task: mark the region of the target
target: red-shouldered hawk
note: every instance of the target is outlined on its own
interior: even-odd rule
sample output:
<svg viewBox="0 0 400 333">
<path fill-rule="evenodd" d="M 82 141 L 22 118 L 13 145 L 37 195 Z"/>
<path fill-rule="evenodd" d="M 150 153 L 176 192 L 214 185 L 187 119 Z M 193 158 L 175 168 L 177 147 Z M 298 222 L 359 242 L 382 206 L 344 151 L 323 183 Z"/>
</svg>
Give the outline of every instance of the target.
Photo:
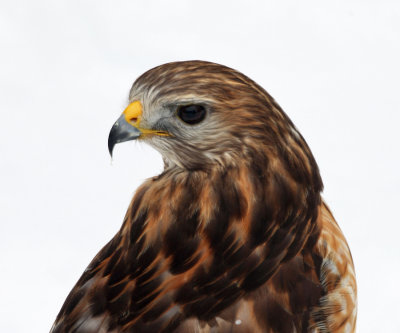
<svg viewBox="0 0 400 333">
<path fill-rule="evenodd" d="M 352 258 L 346 240 L 321 196 L 323 186 L 317 165 L 307 144 L 286 114 L 265 90 L 241 73 L 221 65 L 200 61 L 184 61 L 165 64 L 150 70 L 136 80 L 130 92 L 130 103 L 112 128 L 109 137 L 110 154 L 116 143 L 136 139 L 148 143 L 162 154 L 165 168 L 161 174 L 144 182 L 136 191 L 120 230 L 92 261 L 68 296 L 52 328 L 52 332 L 252 332 L 354 332 L 356 319 L 356 283 Z"/>
</svg>

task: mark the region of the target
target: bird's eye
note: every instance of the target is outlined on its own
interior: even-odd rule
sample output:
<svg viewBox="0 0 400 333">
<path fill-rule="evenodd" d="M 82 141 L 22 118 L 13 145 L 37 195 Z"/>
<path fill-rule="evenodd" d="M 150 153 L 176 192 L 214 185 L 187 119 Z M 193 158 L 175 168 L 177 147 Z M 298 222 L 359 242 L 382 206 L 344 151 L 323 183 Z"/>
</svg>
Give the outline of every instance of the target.
<svg viewBox="0 0 400 333">
<path fill-rule="evenodd" d="M 204 119 L 206 114 L 206 110 L 204 106 L 195 104 L 192 104 L 188 105 L 183 105 L 178 107 L 177 114 L 180 119 L 186 123 L 191 125 L 196 124 L 200 122 Z"/>
</svg>

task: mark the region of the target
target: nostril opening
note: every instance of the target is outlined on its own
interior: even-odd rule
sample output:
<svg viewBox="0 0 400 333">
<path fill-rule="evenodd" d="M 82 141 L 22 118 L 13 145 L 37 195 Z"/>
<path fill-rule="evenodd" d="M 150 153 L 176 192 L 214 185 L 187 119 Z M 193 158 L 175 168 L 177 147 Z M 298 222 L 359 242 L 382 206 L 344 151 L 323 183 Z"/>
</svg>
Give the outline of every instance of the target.
<svg viewBox="0 0 400 333">
<path fill-rule="evenodd" d="M 137 122 L 137 118 L 135 117 L 133 118 L 132 119 L 131 117 L 130 122 Z"/>
</svg>

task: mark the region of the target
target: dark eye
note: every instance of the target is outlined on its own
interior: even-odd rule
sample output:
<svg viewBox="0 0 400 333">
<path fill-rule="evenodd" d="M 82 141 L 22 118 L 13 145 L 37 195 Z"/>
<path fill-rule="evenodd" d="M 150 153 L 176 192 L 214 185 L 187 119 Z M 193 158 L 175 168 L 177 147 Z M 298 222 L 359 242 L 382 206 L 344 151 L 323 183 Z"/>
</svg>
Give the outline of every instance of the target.
<svg viewBox="0 0 400 333">
<path fill-rule="evenodd" d="M 206 114 L 206 111 L 205 107 L 201 105 L 191 104 L 192 105 L 187 105 L 179 106 L 177 112 L 178 117 L 183 121 L 188 124 L 196 124 L 200 122 L 204 119 Z"/>
</svg>

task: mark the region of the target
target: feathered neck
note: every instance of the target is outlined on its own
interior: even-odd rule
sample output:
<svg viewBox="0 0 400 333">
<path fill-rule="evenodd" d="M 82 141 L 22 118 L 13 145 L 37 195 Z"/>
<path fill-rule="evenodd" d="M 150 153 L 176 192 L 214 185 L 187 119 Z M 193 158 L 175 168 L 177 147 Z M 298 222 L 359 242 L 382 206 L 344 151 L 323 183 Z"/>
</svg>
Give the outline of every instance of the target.
<svg viewBox="0 0 400 333">
<path fill-rule="evenodd" d="M 314 231 L 316 218 L 321 200 L 320 193 L 322 186 L 317 167 L 311 162 L 304 163 L 304 156 L 272 156 L 264 152 L 248 149 L 248 158 L 237 165 L 224 168 L 219 167 L 209 170 L 189 171 L 177 168 L 166 169 L 162 174 L 147 181 L 138 189 L 128 210 L 120 235 L 125 238 L 127 247 L 134 246 L 139 242 L 143 248 L 152 248 L 155 253 L 162 252 L 171 262 L 170 270 L 174 273 L 184 272 L 194 266 L 209 251 L 224 257 L 228 249 L 234 254 L 241 249 L 241 256 L 247 256 L 257 251 L 274 263 L 270 266 L 271 270 L 282 261 L 290 259 L 302 249 L 310 234 Z M 268 278 L 265 274 L 260 283 Z M 229 260 L 229 255 L 223 261 Z"/>
</svg>

